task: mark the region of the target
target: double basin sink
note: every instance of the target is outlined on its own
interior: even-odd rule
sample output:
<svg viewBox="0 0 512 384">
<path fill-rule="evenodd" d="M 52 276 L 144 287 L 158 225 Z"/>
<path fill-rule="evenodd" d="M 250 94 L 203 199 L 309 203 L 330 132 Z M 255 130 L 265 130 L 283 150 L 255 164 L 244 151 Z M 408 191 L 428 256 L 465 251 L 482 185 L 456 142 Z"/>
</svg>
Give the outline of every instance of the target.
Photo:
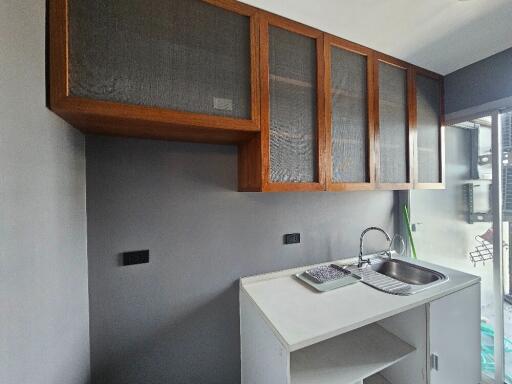
<svg viewBox="0 0 512 384">
<path fill-rule="evenodd" d="M 431 288 L 440 284 L 447 280 L 447 276 L 437 271 L 397 259 L 374 258 L 369 266 L 352 270 L 352 273 L 360 276 L 363 283 L 385 292 L 398 295 L 410 295 Z"/>
</svg>

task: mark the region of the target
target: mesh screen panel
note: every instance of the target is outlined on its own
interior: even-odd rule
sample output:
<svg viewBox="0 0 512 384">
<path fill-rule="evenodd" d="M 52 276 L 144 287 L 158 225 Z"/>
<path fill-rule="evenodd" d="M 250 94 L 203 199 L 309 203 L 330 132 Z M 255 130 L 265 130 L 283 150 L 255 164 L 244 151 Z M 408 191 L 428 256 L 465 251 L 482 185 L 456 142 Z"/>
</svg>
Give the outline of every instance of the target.
<svg viewBox="0 0 512 384">
<path fill-rule="evenodd" d="M 106 1 L 100 0 L 69 0 L 70 27 L 70 94 L 93 99 L 166 108 L 183 111 L 249 119 L 251 114 L 250 91 L 250 18 L 205 3 L 199 0 L 154 0 L 150 2 L 143 0 Z"/>
<path fill-rule="evenodd" d="M 416 80 L 417 118 L 418 181 L 425 183 L 435 183 L 440 182 L 440 178 L 439 167 L 440 163 L 439 142 L 440 96 L 440 86 L 438 81 L 428 77 L 417 75 Z"/>
<path fill-rule="evenodd" d="M 512 139 L 512 111 L 500 114 L 502 130 L 502 134 L 503 158 L 508 158 L 508 162 L 503 164 L 502 172 L 503 178 L 502 184 L 503 196 L 503 212 L 508 215 L 512 215 L 512 145 L 511 147 Z"/>
<path fill-rule="evenodd" d="M 502 175 L 503 182 L 502 180 L 503 188 L 502 186 L 503 192 L 503 212 L 508 215 L 512 215 L 512 166 L 504 166 L 502 170 Z"/>
<path fill-rule="evenodd" d="M 503 150 L 508 152 L 512 152 L 512 112 L 502 113 L 502 142 Z"/>
<path fill-rule="evenodd" d="M 388 64 L 379 62 L 379 111 L 380 143 L 380 182 L 385 183 L 401 183 L 408 182 L 407 167 L 407 142 L 408 138 L 407 129 L 407 122 L 406 71 Z"/>
<path fill-rule="evenodd" d="M 331 86 L 332 108 L 332 140 L 331 144 L 332 152 L 332 182 L 364 182 L 369 181 L 367 173 L 367 142 L 368 138 L 367 107 L 367 57 L 335 47 L 331 47 Z"/>
<path fill-rule="evenodd" d="M 316 74 L 316 43 L 314 39 L 297 34 L 275 27 L 270 26 L 269 31 L 270 112 L 270 177 L 272 182 L 312 182 L 317 181 L 317 166 L 316 127 L 317 123 Z"/>
</svg>

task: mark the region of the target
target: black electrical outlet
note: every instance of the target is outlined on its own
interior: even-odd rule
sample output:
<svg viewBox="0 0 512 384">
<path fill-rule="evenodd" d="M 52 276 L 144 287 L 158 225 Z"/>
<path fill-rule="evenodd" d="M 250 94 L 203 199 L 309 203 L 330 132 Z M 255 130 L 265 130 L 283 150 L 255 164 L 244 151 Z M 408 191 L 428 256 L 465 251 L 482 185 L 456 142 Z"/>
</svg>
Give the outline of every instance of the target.
<svg viewBox="0 0 512 384">
<path fill-rule="evenodd" d="M 124 252 L 123 255 L 123 264 L 124 266 L 131 265 L 147 263 L 149 263 L 149 250 L 139 250 L 141 251 Z"/>
<path fill-rule="evenodd" d="M 285 234 L 284 237 L 284 244 L 293 244 L 300 243 L 300 233 L 293 233 L 291 234 Z"/>
</svg>

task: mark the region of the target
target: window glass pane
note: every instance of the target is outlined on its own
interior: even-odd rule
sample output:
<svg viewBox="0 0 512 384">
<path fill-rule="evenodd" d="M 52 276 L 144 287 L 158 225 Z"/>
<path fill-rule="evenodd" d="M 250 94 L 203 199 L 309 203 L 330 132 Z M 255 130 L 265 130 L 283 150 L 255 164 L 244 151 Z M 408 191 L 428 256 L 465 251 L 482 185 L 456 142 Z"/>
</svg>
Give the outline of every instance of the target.
<svg viewBox="0 0 512 384">
<path fill-rule="evenodd" d="M 505 374 L 505 379 L 508 384 L 512 384 L 512 251 L 510 244 L 512 229 L 512 112 L 508 112 L 500 115 L 502 132 L 502 147 L 503 159 L 502 174 L 503 206 L 503 235 L 504 241 L 507 245 L 503 247 L 503 268 L 504 274 L 503 279 L 504 291 L 504 320 Z"/>
<path fill-rule="evenodd" d="M 380 155 L 380 183 L 403 183 L 408 182 L 408 162 L 407 101 L 407 91 L 406 70 L 384 63 L 379 62 L 379 133 Z"/>
<path fill-rule="evenodd" d="M 272 182 L 317 182 L 317 106 L 316 65 L 316 40 L 311 38 L 290 32 L 270 25 L 269 32 L 270 42 L 269 46 L 270 96 L 270 176 Z"/>
<path fill-rule="evenodd" d="M 367 158 L 368 128 L 367 109 L 367 57 L 335 47 L 331 48 L 331 65 L 332 133 L 332 140 L 331 144 L 332 152 L 332 182 L 369 182 Z"/>
<path fill-rule="evenodd" d="M 440 86 L 437 80 L 425 76 L 418 75 L 416 78 L 417 122 L 418 178 L 420 183 L 437 183 L 441 181 L 440 172 L 439 134 L 440 120 Z"/>
<path fill-rule="evenodd" d="M 71 95 L 107 101 L 167 108 L 182 111 L 249 119 L 251 115 L 250 58 L 250 21 L 248 17 L 216 7 L 199 0 L 155 0 L 150 2 L 141 0 L 113 1 L 87 0 L 73 0 L 69 2 L 70 28 L 70 91 Z"/>
</svg>

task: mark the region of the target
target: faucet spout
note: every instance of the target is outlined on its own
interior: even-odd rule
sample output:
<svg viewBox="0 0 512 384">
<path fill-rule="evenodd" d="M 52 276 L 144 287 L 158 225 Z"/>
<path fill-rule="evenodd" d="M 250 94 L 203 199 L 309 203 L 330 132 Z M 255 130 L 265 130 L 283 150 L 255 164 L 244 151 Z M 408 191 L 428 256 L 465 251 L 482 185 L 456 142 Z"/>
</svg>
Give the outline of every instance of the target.
<svg viewBox="0 0 512 384">
<path fill-rule="evenodd" d="M 391 239 L 387 232 L 381 228 L 379 227 L 374 226 L 367 228 L 361 233 L 360 240 L 360 246 L 358 263 L 358 267 L 360 268 L 366 263 L 370 264 L 370 260 L 368 259 L 363 259 L 363 254 L 364 238 L 367 233 L 374 230 L 383 233 L 387 241 L 391 243 Z"/>
</svg>

